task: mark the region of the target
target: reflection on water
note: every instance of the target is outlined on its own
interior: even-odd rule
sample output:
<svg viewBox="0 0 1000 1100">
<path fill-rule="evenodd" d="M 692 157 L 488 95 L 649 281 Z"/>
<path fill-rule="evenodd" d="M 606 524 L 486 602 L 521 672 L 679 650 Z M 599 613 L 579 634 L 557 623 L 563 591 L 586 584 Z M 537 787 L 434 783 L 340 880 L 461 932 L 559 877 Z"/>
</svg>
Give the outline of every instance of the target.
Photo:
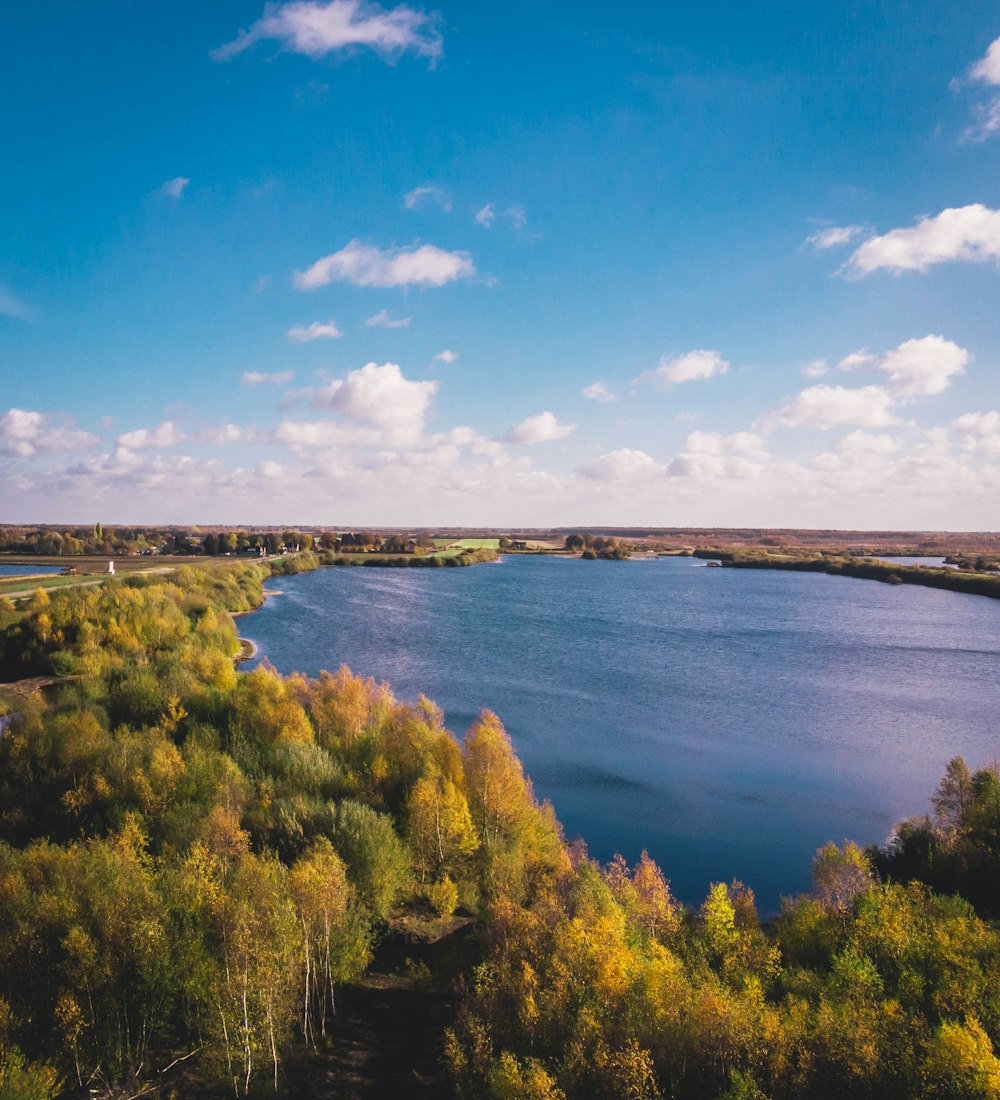
<svg viewBox="0 0 1000 1100">
<path fill-rule="evenodd" d="M 738 877 L 754 887 L 765 910 L 777 908 L 779 896 L 806 887 L 812 854 L 826 840 L 882 841 L 895 820 L 922 811 L 949 758 L 960 751 L 975 765 L 998 750 L 995 717 L 1000 705 L 1000 602 L 912 586 L 891 586 L 818 574 L 695 568 L 689 559 L 667 558 L 653 565 L 527 557 L 465 569 L 426 570 L 330 569 L 280 580 L 282 593 L 240 624 L 277 669 L 312 673 L 346 663 L 358 672 L 387 680 L 404 700 L 423 692 L 443 706 L 450 727 L 461 735 L 483 706 L 495 710 L 505 723 L 539 795 L 551 799 L 570 836 L 583 835 L 592 854 L 606 860 L 617 850 L 634 860 L 644 846 L 663 865 L 680 897 L 698 902 L 711 881 Z"/>
</svg>

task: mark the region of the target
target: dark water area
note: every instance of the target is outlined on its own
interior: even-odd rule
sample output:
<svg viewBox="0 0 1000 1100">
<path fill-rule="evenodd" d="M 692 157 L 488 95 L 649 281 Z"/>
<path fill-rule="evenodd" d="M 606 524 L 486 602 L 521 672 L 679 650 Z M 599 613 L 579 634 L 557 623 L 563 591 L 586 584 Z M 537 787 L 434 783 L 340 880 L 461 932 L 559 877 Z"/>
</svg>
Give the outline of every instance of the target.
<svg viewBox="0 0 1000 1100">
<path fill-rule="evenodd" d="M 387 682 L 406 701 L 423 692 L 443 707 L 450 728 L 461 736 L 483 706 L 499 713 L 540 796 L 552 801 L 569 837 L 583 836 L 592 855 L 606 861 L 618 850 L 633 861 L 644 847 L 663 866 L 679 898 L 697 904 L 711 882 L 738 878 L 754 888 L 763 911 L 776 911 L 780 897 L 807 888 L 813 853 L 826 841 L 882 842 L 895 821 L 923 811 L 950 757 L 961 752 L 974 767 L 1000 753 L 1000 601 L 943 591 L 807 573 L 712 569 L 684 557 L 645 562 L 595 562 L 549 557 L 508 557 L 498 564 L 461 569 L 327 569 L 275 581 L 282 592 L 241 622 L 241 630 L 280 671 L 313 673 L 342 664 Z"/>
<path fill-rule="evenodd" d="M 0 577 L 11 576 L 24 576 L 29 575 L 52 574 L 61 572 L 62 566 L 36 565 L 12 564 L 6 564 L 0 563 Z"/>
</svg>

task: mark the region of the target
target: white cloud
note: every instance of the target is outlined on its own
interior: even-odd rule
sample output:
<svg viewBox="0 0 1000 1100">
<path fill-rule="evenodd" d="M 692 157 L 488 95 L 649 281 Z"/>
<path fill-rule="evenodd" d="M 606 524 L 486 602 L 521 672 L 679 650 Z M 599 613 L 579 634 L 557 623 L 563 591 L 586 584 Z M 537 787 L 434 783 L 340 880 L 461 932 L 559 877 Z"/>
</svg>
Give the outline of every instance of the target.
<svg viewBox="0 0 1000 1100">
<path fill-rule="evenodd" d="M 259 476 L 266 479 L 275 479 L 281 477 L 284 473 L 284 468 L 279 464 L 271 460 L 266 460 L 255 467 L 255 473 Z"/>
<path fill-rule="evenodd" d="M 374 246 L 365 245 L 355 238 L 339 251 L 318 260 L 307 271 L 294 274 L 294 285 L 302 291 L 324 286 L 333 281 L 346 281 L 358 286 L 383 288 L 410 286 L 440 287 L 452 281 L 473 276 L 476 270 L 469 253 L 461 251 L 449 252 L 430 245 L 382 250 Z"/>
<path fill-rule="evenodd" d="M 899 423 L 892 411 L 894 397 L 882 386 L 871 386 L 855 389 L 822 384 L 808 388 L 765 420 L 766 426 L 815 427 L 824 430 L 840 426 L 881 427 Z"/>
<path fill-rule="evenodd" d="M 613 403 L 617 400 L 616 396 L 612 393 L 602 381 L 596 381 L 583 389 L 582 393 L 584 397 L 602 403 Z"/>
<path fill-rule="evenodd" d="M 515 230 L 524 228 L 528 220 L 526 212 L 523 206 L 517 202 L 507 207 L 504 214 L 510 221 Z"/>
<path fill-rule="evenodd" d="M 667 465 L 666 474 L 672 478 L 745 480 L 758 478 L 770 456 L 764 449 L 764 441 L 756 433 L 741 431 L 728 435 L 706 431 L 695 431 L 690 434 L 685 441 L 683 450 Z"/>
<path fill-rule="evenodd" d="M 975 105 L 973 110 L 976 120 L 975 124 L 967 129 L 963 134 L 963 138 L 970 141 L 983 142 L 996 134 L 1000 133 L 1000 96 L 996 96 L 986 102 Z"/>
<path fill-rule="evenodd" d="M 175 445 L 182 441 L 185 437 L 174 421 L 166 420 L 153 429 L 138 429 L 119 436 L 116 442 L 118 447 L 130 451 L 151 448 L 167 448 Z"/>
<path fill-rule="evenodd" d="M 856 249 L 842 270 L 849 277 L 862 277 L 882 268 L 895 272 L 910 271 L 925 272 L 937 264 L 948 262 L 986 263 L 1000 261 L 1000 211 L 978 204 L 946 209 L 937 215 L 921 217 L 914 226 L 892 230 L 884 235 L 871 238 Z"/>
<path fill-rule="evenodd" d="M 327 322 L 314 322 L 306 326 L 297 325 L 290 328 L 287 334 L 289 340 L 300 343 L 309 342 L 323 338 L 339 338 L 342 334 L 335 322 L 331 320 Z"/>
<path fill-rule="evenodd" d="M 852 353 L 844 358 L 837 366 L 842 371 L 877 370 L 888 374 L 887 387 L 896 398 L 904 400 L 918 397 L 938 395 L 949 387 L 954 377 L 961 375 L 972 356 L 968 351 L 939 335 L 930 335 L 905 341 L 896 348 L 880 356 L 874 355 L 865 350 Z"/>
<path fill-rule="evenodd" d="M 382 433 L 375 429 L 361 427 L 332 420 L 306 421 L 296 421 L 284 419 L 273 433 L 273 440 L 297 452 L 310 448 L 340 449 L 361 446 L 377 446 L 382 440 Z"/>
<path fill-rule="evenodd" d="M 667 387 L 689 381 L 710 378 L 727 373 L 730 364 L 715 350 L 697 349 L 675 358 L 662 357 L 656 369 L 644 372 L 633 381 L 637 384 L 650 384 Z"/>
<path fill-rule="evenodd" d="M 666 467 L 656 461 L 648 454 L 642 451 L 625 448 L 604 454 L 597 459 L 581 467 L 579 472 L 588 479 L 615 483 L 644 481 L 652 478 L 663 477 L 666 472 Z"/>
<path fill-rule="evenodd" d="M 494 203 L 488 201 L 475 215 L 476 222 L 485 228 L 491 228 L 497 218 L 504 218 L 510 221 L 512 227 L 516 230 L 522 229 L 527 225 L 528 219 L 524 207 L 518 203 L 512 203 L 502 210 L 497 210 Z"/>
<path fill-rule="evenodd" d="M 205 442 L 222 445 L 251 440 L 256 434 L 253 429 L 230 423 L 226 423 L 206 429 L 200 433 L 198 438 Z"/>
<path fill-rule="evenodd" d="M 812 361 L 801 368 L 801 372 L 804 377 L 811 378 L 815 378 L 822 377 L 829 373 L 829 365 L 825 359 L 820 358 Z"/>
<path fill-rule="evenodd" d="M 366 320 L 365 325 L 369 327 L 379 327 L 389 329 L 405 328 L 409 326 L 412 318 L 409 317 L 394 319 L 390 316 L 387 310 L 383 309 L 376 314 Z"/>
<path fill-rule="evenodd" d="M 1000 85 L 1000 38 L 996 38 L 989 46 L 986 55 L 974 64 L 970 71 L 970 76 L 973 80 L 990 85 Z"/>
<path fill-rule="evenodd" d="M 548 410 L 536 415 L 528 417 L 508 430 L 504 438 L 509 442 L 523 444 L 534 444 L 559 440 L 568 437 L 575 429 L 576 425 L 560 424 L 555 415 Z"/>
<path fill-rule="evenodd" d="M 754 432 L 742 431 L 727 435 L 719 433 L 699 430 L 691 433 L 685 441 L 684 448 L 686 452 L 709 455 L 721 455 L 731 451 L 748 453 L 763 451 L 764 440 Z"/>
<path fill-rule="evenodd" d="M 183 177 L 176 177 L 163 183 L 160 189 L 163 194 L 175 199 L 179 199 L 190 182 L 190 179 Z"/>
<path fill-rule="evenodd" d="M 433 357 L 433 362 L 439 362 L 450 365 L 458 361 L 459 354 L 449 349 L 444 349 Z"/>
<path fill-rule="evenodd" d="M 0 416 L 0 452 L 22 458 L 29 458 L 39 454 L 84 450 L 100 441 L 96 435 L 73 427 L 71 423 L 56 423 L 51 416 L 39 412 L 12 407 Z"/>
<path fill-rule="evenodd" d="M 460 426 L 443 433 L 438 433 L 429 438 L 432 445 L 450 445 L 458 447 L 468 447 L 473 454 L 495 457 L 503 453 L 503 448 L 500 442 L 489 438 L 482 435 L 472 428 L 467 426 Z"/>
<path fill-rule="evenodd" d="M 966 413 L 952 422 L 952 428 L 962 439 L 964 445 L 971 450 L 978 450 L 991 454 L 1000 454 L 1000 411 Z"/>
<path fill-rule="evenodd" d="M 237 38 L 213 51 L 212 56 L 217 61 L 229 60 L 261 40 L 276 40 L 286 50 L 316 59 L 353 47 L 368 47 L 388 59 L 409 52 L 435 60 L 442 54 L 442 42 L 433 17 L 403 5 L 387 10 L 363 0 L 294 0 L 288 4 L 268 3 L 261 18 L 247 31 L 242 31 Z"/>
<path fill-rule="evenodd" d="M 435 204 L 444 212 L 449 213 L 452 209 L 452 199 L 449 193 L 437 186 L 428 184 L 417 187 L 406 194 L 404 198 L 404 204 L 407 209 L 414 210 L 429 202 Z"/>
<path fill-rule="evenodd" d="M 240 383 L 253 387 L 268 383 L 278 385 L 285 385 L 294 378 L 294 370 L 284 370 L 278 372 L 266 373 L 251 371 L 244 372 L 240 378 Z"/>
<path fill-rule="evenodd" d="M 841 227 L 828 227 L 817 232 L 806 238 L 806 243 L 818 250 L 825 250 L 847 244 L 865 231 L 865 227 L 858 225 L 849 225 Z"/>
<path fill-rule="evenodd" d="M 431 400 L 437 389 L 437 381 L 413 381 L 405 378 L 399 366 L 393 363 L 378 364 L 371 362 L 360 369 L 350 372 L 346 379 L 333 382 L 315 393 L 314 405 L 334 408 L 350 417 L 367 421 L 384 431 L 386 443 L 394 445 L 411 445 L 419 439 Z"/>
<path fill-rule="evenodd" d="M 1000 132 L 1000 95 L 995 95 L 990 98 L 973 106 L 975 121 L 962 135 L 963 139 L 981 142 L 986 140 Z M 986 55 L 972 65 L 968 74 L 969 82 L 995 87 L 1000 86 L 1000 38 L 996 38 L 989 46 Z M 962 81 L 955 81 L 952 86 L 961 86 Z"/>
</svg>

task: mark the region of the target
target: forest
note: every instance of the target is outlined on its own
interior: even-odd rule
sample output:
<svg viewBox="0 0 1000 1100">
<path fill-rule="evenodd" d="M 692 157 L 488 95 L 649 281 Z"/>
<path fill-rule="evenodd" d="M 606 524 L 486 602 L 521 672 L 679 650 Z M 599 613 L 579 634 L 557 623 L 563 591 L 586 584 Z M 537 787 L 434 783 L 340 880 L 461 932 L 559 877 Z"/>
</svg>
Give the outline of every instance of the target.
<svg viewBox="0 0 1000 1100">
<path fill-rule="evenodd" d="M 402 930 L 455 941 L 460 963 L 437 1055 L 448 1094 L 471 1100 L 889 1098 L 1000 1098 L 1000 782 L 996 769 L 952 761 L 925 817 L 902 824 L 882 850 L 830 843 L 816 855 L 812 892 L 785 901 L 781 913 L 762 923 L 750 884 L 717 882 L 699 906 L 680 905 L 663 870 L 648 857 L 599 865 L 580 842 L 567 843 L 552 807 L 537 800 L 498 716 L 484 711 L 459 741 L 431 700 L 400 703 L 386 686 L 342 668 L 312 678 L 239 668 L 235 614 L 260 605 L 264 582 L 282 563 L 249 562 L 131 577 L 0 604 L 0 668 L 7 683 L 45 676 L 45 693 L 0 693 L 0 837 L 0 1098 L 288 1096 L 289 1066 L 307 1066 L 334 1042 L 343 991 L 363 980 L 381 946 Z"/>
</svg>

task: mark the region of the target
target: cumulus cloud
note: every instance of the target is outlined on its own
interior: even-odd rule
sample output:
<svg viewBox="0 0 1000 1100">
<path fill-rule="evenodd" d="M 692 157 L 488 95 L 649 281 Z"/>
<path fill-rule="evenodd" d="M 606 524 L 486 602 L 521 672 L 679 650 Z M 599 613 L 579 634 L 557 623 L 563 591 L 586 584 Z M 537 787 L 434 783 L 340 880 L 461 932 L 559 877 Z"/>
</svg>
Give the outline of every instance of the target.
<svg viewBox="0 0 1000 1100">
<path fill-rule="evenodd" d="M 160 189 L 163 194 L 175 199 L 179 199 L 190 182 L 190 179 L 183 177 L 176 177 L 163 183 Z"/>
<path fill-rule="evenodd" d="M 960 437 L 965 447 L 991 454 L 1000 454 L 1000 412 L 994 411 L 967 413 L 952 421 L 952 428 Z"/>
<path fill-rule="evenodd" d="M 75 428 L 71 422 L 57 423 L 51 416 L 35 411 L 12 407 L 0 416 L 0 453 L 22 458 L 30 458 L 40 454 L 85 450 L 99 442 L 98 437 L 92 433 Z"/>
<path fill-rule="evenodd" d="M 251 371 L 244 372 L 240 378 L 240 383 L 253 387 L 264 384 L 285 385 L 294 378 L 294 370 L 284 370 L 278 372 L 266 373 Z"/>
<path fill-rule="evenodd" d="M 452 350 L 445 349 L 433 356 L 433 362 L 439 362 L 450 365 L 458 361 L 460 355 Z"/>
<path fill-rule="evenodd" d="M 151 429 L 144 428 L 125 433 L 117 438 L 117 447 L 131 451 L 150 448 L 162 449 L 176 445 L 186 437 L 173 420 L 165 420 L 156 427 Z"/>
<path fill-rule="evenodd" d="M 452 281 L 473 276 L 476 270 L 471 257 L 464 251 L 449 252 L 430 245 L 382 250 L 354 239 L 340 251 L 317 260 L 307 271 L 294 274 L 294 285 L 301 290 L 309 290 L 324 286 L 333 281 L 344 281 L 358 286 L 385 288 L 411 286 L 440 287 Z"/>
<path fill-rule="evenodd" d="M 281 444 L 296 452 L 311 448 L 338 449 L 360 446 L 376 446 L 382 442 L 382 433 L 376 429 L 363 427 L 332 420 L 298 421 L 283 419 L 273 433 L 272 438 L 274 442 Z"/>
<path fill-rule="evenodd" d="M 528 417 L 508 430 L 504 437 L 507 442 L 522 444 L 535 444 L 565 439 L 575 430 L 576 424 L 561 424 L 555 415 L 549 411 L 544 411 L 536 415 Z"/>
<path fill-rule="evenodd" d="M 602 403 L 613 403 L 618 399 L 607 387 L 602 381 L 596 381 L 583 389 L 582 393 L 584 397 Z"/>
<path fill-rule="evenodd" d="M 829 373 L 829 365 L 825 359 L 820 358 L 812 361 L 802 367 L 801 372 L 804 377 L 811 378 L 815 378 L 822 377 Z"/>
<path fill-rule="evenodd" d="M 683 449 L 667 466 L 666 472 L 671 478 L 748 480 L 756 478 L 762 473 L 769 456 L 764 449 L 764 441 L 755 433 L 743 431 L 728 435 L 705 431 L 695 431 L 686 438 Z"/>
<path fill-rule="evenodd" d="M 449 193 L 435 185 L 426 184 L 415 188 L 406 194 L 404 198 L 404 204 L 407 209 L 413 210 L 429 203 L 436 205 L 444 212 L 452 212 L 452 199 Z"/>
<path fill-rule="evenodd" d="M 290 341 L 302 343 L 324 338 L 339 338 L 342 334 L 335 322 L 331 320 L 327 322 L 313 322 L 307 326 L 297 325 L 289 329 L 287 336 Z"/>
<path fill-rule="evenodd" d="M 710 455 L 720 455 L 730 452 L 746 453 L 761 452 L 764 446 L 764 440 L 754 432 L 742 431 L 727 435 L 720 433 L 699 430 L 691 433 L 685 441 L 684 450 L 688 452 Z"/>
<path fill-rule="evenodd" d="M 437 389 L 437 381 L 413 381 L 405 378 L 399 366 L 394 363 L 377 364 L 371 361 L 360 369 L 350 372 L 346 379 L 334 381 L 316 393 L 314 402 L 317 406 L 333 408 L 352 418 L 367 421 L 382 430 L 388 443 L 399 445 L 412 444 L 419 439 L 431 400 Z"/>
<path fill-rule="evenodd" d="M 899 423 L 892 411 L 895 398 L 882 386 L 871 386 L 855 389 L 834 385 L 820 384 L 805 389 L 794 399 L 765 419 L 765 426 L 814 427 L 824 430 L 841 426 L 882 427 Z"/>
<path fill-rule="evenodd" d="M 658 462 L 645 452 L 627 448 L 623 448 L 602 455 L 597 459 L 580 467 L 579 473 L 587 479 L 616 483 L 639 482 L 666 475 L 666 467 Z"/>
<path fill-rule="evenodd" d="M 834 226 L 822 229 L 806 238 L 806 243 L 818 250 L 826 250 L 847 244 L 866 231 L 864 226 L 858 225 L 849 225 L 841 227 Z"/>
<path fill-rule="evenodd" d="M 218 445 L 223 445 L 252 440 L 256 434 L 254 429 L 244 427 L 231 423 L 227 423 L 206 429 L 200 433 L 198 437 L 202 441 Z"/>
<path fill-rule="evenodd" d="M 475 220 L 481 225 L 486 228 L 491 227 L 496 217 L 496 212 L 493 203 L 487 203 L 475 214 Z"/>
<path fill-rule="evenodd" d="M 382 309 L 376 314 L 366 320 L 364 324 L 368 327 L 379 327 L 389 329 L 405 328 L 410 325 L 412 318 L 408 317 L 395 319 L 391 317 L 386 309 Z"/>
<path fill-rule="evenodd" d="M 857 428 L 845 436 L 830 450 L 817 455 L 808 465 L 812 469 L 826 475 L 847 474 L 853 471 L 875 471 L 879 463 L 899 449 L 899 443 L 895 438 L 884 433 L 874 434 Z"/>
<path fill-rule="evenodd" d="M 896 272 L 911 271 L 925 272 L 937 264 L 948 262 L 986 263 L 1000 261 L 1000 212 L 978 203 L 956 208 L 949 208 L 934 216 L 923 216 L 911 227 L 899 228 L 867 240 L 856 249 L 841 271 L 849 277 L 860 278 L 880 269 Z"/>
<path fill-rule="evenodd" d="M 696 349 L 675 358 L 662 357 L 657 368 L 653 370 L 645 371 L 633 381 L 637 384 L 650 384 L 662 387 L 668 387 L 689 381 L 710 378 L 727 373 L 730 365 L 716 350 Z"/>
<path fill-rule="evenodd" d="M 861 369 L 878 370 L 888 375 L 886 386 L 894 396 L 903 399 L 938 395 L 948 388 L 955 377 L 962 374 L 971 357 L 968 351 L 939 335 L 930 335 L 905 341 L 896 348 L 879 357 L 863 352 L 852 353 L 839 363 L 839 369 L 848 371 Z"/>
<path fill-rule="evenodd" d="M 435 60 L 441 56 L 442 41 L 433 17 L 404 5 L 387 10 L 365 0 L 295 0 L 289 3 L 268 3 L 261 18 L 235 39 L 213 51 L 212 56 L 216 61 L 227 61 L 260 41 L 275 40 L 286 50 L 316 59 L 354 47 L 369 48 L 388 59 L 409 52 Z"/>
<path fill-rule="evenodd" d="M 430 438 L 430 442 L 434 445 L 444 444 L 459 447 L 468 447 L 472 453 L 477 455 L 495 457 L 503 453 L 503 447 L 499 441 L 483 436 L 473 428 L 466 426 L 459 426 L 447 432 L 436 434 Z"/>
</svg>

